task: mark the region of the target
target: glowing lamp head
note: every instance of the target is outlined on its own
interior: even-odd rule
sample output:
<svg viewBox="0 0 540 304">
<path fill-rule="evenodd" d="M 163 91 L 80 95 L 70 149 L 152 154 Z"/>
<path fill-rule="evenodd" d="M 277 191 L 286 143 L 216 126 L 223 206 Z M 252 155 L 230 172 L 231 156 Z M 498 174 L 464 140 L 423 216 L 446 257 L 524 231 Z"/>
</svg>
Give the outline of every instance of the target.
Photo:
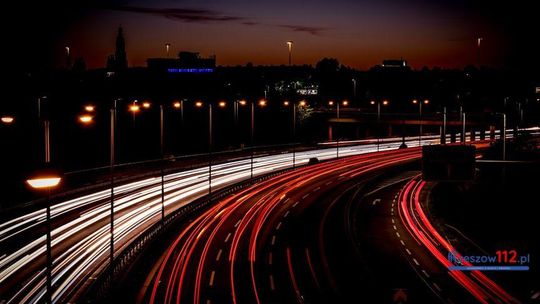
<svg viewBox="0 0 540 304">
<path fill-rule="evenodd" d="M 384 107 L 385 106 L 389 104 L 389 101 L 388 100 L 384 100 L 383 103 Z"/>
<path fill-rule="evenodd" d="M 412 101 L 413 104 L 417 104 L 418 102 L 419 101 L 415 99 L 413 100 Z"/>
<path fill-rule="evenodd" d="M 42 177 L 37 177 L 32 179 L 28 179 L 26 182 L 33 188 L 36 189 L 48 189 L 53 188 L 59 185 L 61 179 L 60 177 L 52 176 L 44 176 Z"/>
<path fill-rule="evenodd" d="M 373 100 L 371 101 L 370 102 L 371 105 L 375 105 L 376 102 Z"/>
<path fill-rule="evenodd" d="M 94 112 L 95 110 L 95 106 L 91 105 L 87 105 L 84 107 L 85 111 L 90 112 Z"/>
<path fill-rule="evenodd" d="M 430 101 L 427 99 L 425 101 L 424 99 L 424 104 L 429 104 Z"/>
<path fill-rule="evenodd" d="M 343 107 L 344 106 L 348 106 L 349 105 L 349 101 L 345 100 L 342 102 Z"/>
<path fill-rule="evenodd" d="M 303 100 L 299 102 L 299 105 L 302 107 L 306 106 L 307 102 L 304 100 Z"/>
<path fill-rule="evenodd" d="M 43 168 L 39 169 L 32 173 L 26 181 L 27 185 L 34 189 L 41 190 L 46 190 L 51 189 L 58 186 L 62 179 L 61 174 L 57 170 L 50 167 L 50 164 L 46 164 Z"/>
<path fill-rule="evenodd" d="M 2 122 L 3 123 L 8 125 L 13 123 L 14 121 L 14 117 L 12 116 L 2 116 L 0 119 Z"/>
<path fill-rule="evenodd" d="M 79 121 L 84 124 L 89 124 L 93 122 L 93 116 L 85 114 L 86 115 L 80 115 L 79 117 Z"/>
<path fill-rule="evenodd" d="M 142 106 L 144 107 L 142 108 L 149 109 L 151 107 L 151 103 L 147 101 L 145 101 L 146 102 L 143 102 Z"/>
<path fill-rule="evenodd" d="M 218 104 L 219 107 L 224 108 L 226 107 L 226 102 L 224 101 L 220 101 Z"/>
<path fill-rule="evenodd" d="M 334 100 L 333 102 L 332 100 L 328 102 L 329 107 L 330 106 L 333 106 L 334 104 Z"/>
<path fill-rule="evenodd" d="M 176 101 L 176 102 L 173 103 L 173 107 L 177 109 L 181 108 L 181 102 Z"/>
<path fill-rule="evenodd" d="M 136 113 L 140 111 L 140 106 L 136 104 L 132 104 L 129 108 L 129 112 L 130 111 L 134 113 Z"/>
<path fill-rule="evenodd" d="M 247 101 L 245 100 L 241 100 L 238 102 L 241 106 L 245 106 L 247 103 Z"/>
<path fill-rule="evenodd" d="M 259 106 L 263 107 L 267 105 L 267 101 L 263 99 L 262 98 L 259 102 Z"/>
<path fill-rule="evenodd" d="M 195 106 L 199 108 L 203 106 L 203 102 L 201 101 L 196 101 L 195 104 Z"/>
<path fill-rule="evenodd" d="M 284 101 L 283 104 L 285 106 L 289 106 L 290 102 L 288 101 Z"/>
</svg>

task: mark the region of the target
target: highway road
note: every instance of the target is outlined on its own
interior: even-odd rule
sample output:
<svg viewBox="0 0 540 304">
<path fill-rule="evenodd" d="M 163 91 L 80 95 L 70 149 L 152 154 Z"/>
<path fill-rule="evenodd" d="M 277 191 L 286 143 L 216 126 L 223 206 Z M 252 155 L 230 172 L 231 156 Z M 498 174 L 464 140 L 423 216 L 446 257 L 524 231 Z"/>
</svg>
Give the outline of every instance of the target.
<svg viewBox="0 0 540 304">
<path fill-rule="evenodd" d="M 110 188 L 104 190 L 56 203 L 51 207 L 52 227 L 53 269 L 53 300 L 63 302 L 74 299 L 82 286 L 108 266 L 109 244 Z M 0 225 L 0 300 L 9 303 L 34 303 L 42 300 L 45 294 L 45 276 L 46 266 L 45 255 L 46 209 L 42 208 L 38 210 L 11 217 L 2 214 L 2 221 Z M 119 252 L 143 231 L 161 219 L 161 177 L 153 177 L 115 187 L 115 230 L 114 234 L 115 252 Z M 208 194 L 208 166 L 196 169 L 166 175 L 165 180 L 165 209 L 167 214 L 190 203 L 194 200 Z M 212 188 L 216 190 L 250 178 L 250 159 L 233 161 L 212 166 Z M 254 158 L 254 177 L 292 167 L 292 153 L 278 154 Z M 336 152 L 335 147 L 296 153 L 296 165 L 304 165 L 313 157 L 323 160 L 335 158 Z M 340 157 L 369 153 L 378 150 L 374 144 L 340 147 Z M 401 143 L 398 138 L 380 145 L 380 151 L 396 150 Z M 437 135 L 424 138 L 422 144 L 433 144 L 438 142 Z M 418 145 L 416 137 L 407 138 L 407 145 L 412 146 Z"/>
<path fill-rule="evenodd" d="M 380 303 L 521 303 L 481 271 L 448 271 L 452 264 L 446 259 L 449 251 L 459 254 L 433 227 L 419 202 L 424 184 L 417 176 L 391 181 L 363 196 L 371 180 L 395 166 L 420 158 L 419 148 L 370 154 L 307 167 L 270 179 L 224 199 L 180 229 L 177 237 L 161 256 L 153 254 L 155 261 L 136 300 L 140 303 L 344 303 L 363 301 Z M 357 228 L 354 222 L 359 220 L 366 223 Z"/>
<path fill-rule="evenodd" d="M 350 298 L 350 289 L 341 289 L 347 277 L 341 269 L 348 266 L 335 264 L 336 256 L 340 253 L 347 254 L 348 249 L 336 250 L 353 244 L 343 220 L 344 213 L 335 211 L 344 193 L 357 186 L 359 180 L 368 179 L 392 167 L 419 159 L 421 152 L 417 147 L 403 150 L 375 153 L 351 157 L 302 168 L 262 182 L 224 199 L 194 219 L 180 231 L 176 239 L 156 262 L 139 297 L 139 302 L 163 303 L 309 303 Z M 353 278 L 362 276 L 357 274 Z"/>
<path fill-rule="evenodd" d="M 448 270 L 452 266 L 473 266 L 467 262 L 459 265 L 449 260 L 448 256 L 450 252 L 456 256 L 460 256 L 459 250 L 440 234 L 430 221 L 421 202 L 425 197 L 423 190 L 426 184 L 420 177 L 415 177 L 408 182 L 395 197 L 390 208 L 395 236 L 401 243 L 400 250 L 425 283 L 443 302 L 452 303 L 520 303 L 520 301 L 509 294 L 506 290 L 491 279 L 484 273 L 478 270 L 472 271 L 466 271 Z M 468 297 L 456 296 L 455 288 L 447 285 L 449 276 L 468 293 Z"/>
<path fill-rule="evenodd" d="M 64 302 L 76 299 L 79 290 L 108 266 L 109 243 L 110 188 L 56 203 L 51 207 L 52 225 L 53 271 L 53 301 Z M 34 303 L 43 300 L 45 292 L 45 218 L 45 208 L 15 216 L 1 215 L 0 234 L 0 300 L 9 303 Z M 114 233 L 115 253 L 119 252 L 143 231 L 161 220 L 161 177 L 154 177 L 114 187 L 115 197 L 115 229 Z M 166 214 L 184 206 L 208 193 L 208 167 L 201 168 L 165 175 L 165 206 Z M 250 160 L 238 160 L 212 166 L 212 188 L 216 190 L 250 178 Z M 254 176 L 266 174 L 292 166 L 292 153 L 278 154 L 254 158 Z M 317 157 L 320 161 L 335 158 L 336 148 L 323 149 L 296 153 L 296 165 L 306 164 L 310 158 Z M 373 143 L 340 148 L 339 155 L 343 157 L 374 152 L 378 149 Z M 380 151 L 389 151 L 396 150 L 402 142 L 398 138 L 381 142 Z M 438 136 L 424 136 L 421 145 L 438 143 Z M 406 142 L 409 147 L 418 146 L 418 137 L 407 137 Z M 401 150 L 394 153 L 400 154 L 405 152 Z"/>
</svg>

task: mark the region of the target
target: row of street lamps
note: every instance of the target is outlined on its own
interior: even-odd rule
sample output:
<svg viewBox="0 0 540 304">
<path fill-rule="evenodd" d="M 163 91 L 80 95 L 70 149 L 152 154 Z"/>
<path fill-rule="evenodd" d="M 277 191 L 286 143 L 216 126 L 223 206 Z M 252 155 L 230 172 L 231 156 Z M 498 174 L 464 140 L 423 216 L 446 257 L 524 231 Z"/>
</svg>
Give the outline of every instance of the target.
<svg viewBox="0 0 540 304">
<path fill-rule="evenodd" d="M 47 194 L 46 220 L 47 230 L 46 246 L 47 250 L 47 282 L 46 299 L 50 304 L 52 300 L 52 273 L 50 199 L 51 190 L 59 185 L 62 179 L 61 175 L 50 167 L 50 121 L 46 117 L 43 121 L 45 154 L 45 167 L 29 177 L 26 182 L 31 187 L 38 190 L 45 190 Z M 115 196 L 114 189 L 115 143 L 117 108 L 119 102 L 125 99 L 115 99 L 110 110 L 110 233 L 110 265 L 114 264 L 114 202 Z M 251 128 L 250 137 L 251 141 L 250 154 L 250 178 L 253 179 L 255 122 L 255 107 L 263 108 L 268 105 L 267 99 L 249 102 L 243 99 L 234 101 L 234 111 L 235 125 L 238 121 L 238 107 L 251 105 Z M 208 195 L 212 194 L 212 164 L 213 142 L 213 105 L 223 108 L 227 108 L 227 102 L 222 100 L 214 103 L 208 101 L 208 122 L 209 126 L 208 141 L 209 166 Z M 160 152 L 161 160 L 160 164 L 161 182 L 161 223 L 163 226 L 165 216 L 164 193 L 164 104 L 160 104 Z M 292 107 L 292 125 L 293 141 L 296 141 L 297 108 L 307 107 L 308 103 L 305 99 L 298 102 L 293 102 L 286 100 L 281 104 L 285 107 Z M 83 107 L 83 113 L 78 116 L 78 121 L 86 125 L 94 123 L 96 109 L 95 105 L 88 104 Z M 128 104 L 128 109 L 134 116 L 143 109 L 150 109 L 153 105 L 148 101 L 139 102 L 135 100 Z M 421 145 L 422 129 L 422 106 L 431 103 L 428 99 L 421 101 L 414 99 L 411 103 L 419 106 L 419 145 Z M 328 107 L 336 107 L 336 116 L 338 123 L 340 118 L 340 108 L 349 106 L 349 100 L 337 101 L 329 100 Z M 377 105 L 377 124 L 380 128 L 381 107 L 390 105 L 389 100 L 371 100 L 370 105 Z M 173 109 L 182 111 L 182 125 L 183 121 L 184 100 L 172 102 Z M 4 115 L 0 119 L 5 124 L 12 124 L 15 120 L 14 116 Z M 205 102 L 197 99 L 194 103 L 195 108 L 205 108 Z M 336 136 L 336 158 L 339 158 L 339 136 Z M 296 149 L 293 143 L 293 168 L 296 164 Z M 443 134 L 446 134 L 446 107 L 444 113 Z M 505 139 L 505 129 L 506 121 L 503 113 L 503 142 Z M 462 137 L 465 133 L 465 113 L 462 113 L 463 128 Z M 380 133 L 377 137 L 377 151 L 379 151 L 380 139 Z M 503 147 L 503 159 L 505 159 L 505 152 Z"/>
</svg>

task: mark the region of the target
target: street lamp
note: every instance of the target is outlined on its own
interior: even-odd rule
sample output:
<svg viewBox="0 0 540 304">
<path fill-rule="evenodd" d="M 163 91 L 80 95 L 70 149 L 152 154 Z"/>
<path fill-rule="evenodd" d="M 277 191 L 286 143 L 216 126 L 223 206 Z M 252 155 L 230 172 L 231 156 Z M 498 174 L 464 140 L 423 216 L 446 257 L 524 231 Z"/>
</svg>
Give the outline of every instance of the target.
<svg viewBox="0 0 540 304">
<path fill-rule="evenodd" d="M 297 117 L 296 113 L 296 109 L 297 105 L 293 102 L 292 113 L 293 117 L 292 118 L 292 122 L 293 142 L 293 168 L 295 168 L 296 156 L 296 117 Z M 306 106 L 306 102 L 304 100 L 300 102 L 298 106 L 302 107 Z M 288 106 L 290 105 L 290 101 L 284 101 L 284 106 Z"/>
<path fill-rule="evenodd" d="M 377 134 L 377 152 L 379 151 L 380 143 L 380 125 L 381 107 L 381 102 L 383 106 L 385 106 L 389 105 L 389 101 L 387 100 L 380 101 L 371 100 L 370 103 L 372 105 L 377 105 Z"/>
<path fill-rule="evenodd" d="M 52 189 L 53 189 L 59 185 L 62 179 L 58 173 L 52 170 L 45 169 L 37 172 L 26 180 L 26 183 L 32 188 L 39 191 L 43 190 L 47 192 L 46 199 L 47 203 L 46 210 L 46 283 L 46 303 L 53 303 L 52 278 L 52 239 L 51 234 L 52 230 L 51 219 L 51 202 L 50 198 Z M 50 163 L 50 159 L 46 159 L 46 166 Z M 46 143 L 46 149 L 48 149 L 48 143 Z M 48 135 L 45 140 L 48 141 Z M 48 122 L 46 122 L 47 126 Z"/>
<path fill-rule="evenodd" d="M 79 122 L 80 122 L 84 124 L 89 124 L 93 122 L 93 116 L 88 114 L 83 114 L 78 117 Z"/>
<path fill-rule="evenodd" d="M 356 90 L 357 84 L 357 80 L 354 78 L 352 78 L 353 86 L 353 103 L 356 99 L 356 94 L 357 88 Z"/>
<path fill-rule="evenodd" d="M 52 291 L 52 253 L 51 242 L 52 244 L 51 235 L 51 214 L 50 210 L 51 206 L 50 197 L 50 193 L 53 188 L 58 186 L 61 181 L 61 177 L 59 173 L 50 168 L 50 123 L 48 119 L 43 120 L 44 132 L 45 168 L 42 169 L 31 175 L 26 181 L 27 184 L 34 189 L 41 190 L 47 190 L 46 227 L 47 225 L 46 242 L 46 259 L 47 263 L 46 272 L 46 303 L 52 303 L 53 292 Z"/>
<path fill-rule="evenodd" d="M 288 56 L 289 54 L 288 61 L 290 67 L 292 64 L 292 49 L 293 41 L 287 41 L 286 43 L 288 47 Z"/>
<path fill-rule="evenodd" d="M 130 111 L 134 114 L 140 111 L 140 106 L 138 104 L 134 103 L 133 104 L 129 106 L 129 111 Z"/>
<path fill-rule="evenodd" d="M 255 122 L 255 102 L 251 102 L 251 132 L 250 136 L 251 142 L 250 169 L 250 178 L 253 179 L 253 175 L 254 155 L 254 134 L 255 128 L 254 130 Z M 265 99 L 261 99 L 257 104 L 262 108 L 266 106 L 267 105 L 267 101 Z M 242 101 L 240 101 L 241 106 L 242 105 Z"/>
<path fill-rule="evenodd" d="M 4 124 L 9 125 L 13 123 L 14 121 L 15 120 L 13 116 L 9 115 L 4 115 L 6 116 L 2 116 L 0 119 Z"/>
<path fill-rule="evenodd" d="M 209 200 L 211 199 L 212 187 L 212 165 L 213 131 L 213 106 L 211 102 L 209 102 L 208 105 L 208 155 L 209 159 L 208 161 L 209 165 L 208 174 L 208 184 L 209 182 L 208 190 L 208 194 Z M 204 107 L 202 101 L 197 101 L 195 104 L 196 107 L 200 108 Z M 226 104 L 223 100 L 217 104 L 221 108 L 225 108 Z"/>
<path fill-rule="evenodd" d="M 146 101 L 142 103 L 143 108 L 148 109 L 151 107 L 151 103 L 147 101 Z"/>
<path fill-rule="evenodd" d="M 339 158 L 339 136 L 337 131 L 340 117 L 340 102 L 335 103 L 332 100 L 328 102 L 329 107 L 330 106 L 334 106 L 332 105 L 336 104 L 336 119 L 337 117 L 336 124 L 336 159 Z M 348 100 L 343 100 L 341 103 L 341 105 L 346 106 L 350 105 L 349 104 Z"/>
<path fill-rule="evenodd" d="M 94 112 L 95 110 L 95 106 L 91 105 L 87 105 L 84 107 L 85 111 L 90 112 Z"/>
<path fill-rule="evenodd" d="M 424 101 L 419 101 L 416 99 L 412 100 L 413 105 L 414 104 L 418 104 L 419 108 L 419 134 L 418 145 L 420 148 L 421 144 L 421 140 L 423 132 L 423 128 L 422 111 L 422 105 L 428 105 L 430 101 L 428 99 L 422 100 Z"/>
</svg>

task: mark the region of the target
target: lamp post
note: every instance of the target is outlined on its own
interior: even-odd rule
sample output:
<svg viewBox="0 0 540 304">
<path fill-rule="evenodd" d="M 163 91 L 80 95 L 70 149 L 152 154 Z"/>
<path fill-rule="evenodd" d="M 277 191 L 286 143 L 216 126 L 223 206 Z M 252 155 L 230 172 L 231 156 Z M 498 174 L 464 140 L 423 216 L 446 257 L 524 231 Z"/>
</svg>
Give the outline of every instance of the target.
<svg viewBox="0 0 540 304">
<path fill-rule="evenodd" d="M 39 190 L 47 190 L 46 221 L 46 299 L 46 303 L 52 303 L 53 298 L 52 283 L 52 245 L 51 233 L 52 229 L 51 220 L 51 210 L 50 194 L 52 189 L 58 186 L 61 181 L 59 173 L 49 169 L 50 165 L 50 123 L 48 119 L 43 120 L 44 132 L 45 168 L 35 173 L 26 180 L 27 184 L 34 189 Z"/>
<path fill-rule="evenodd" d="M 160 159 L 161 157 L 160 164 L 161 186 L 161 224 L 164 225 L 165 209 L 164 201 L 165 197 L 164 192 L 164 108 L 163 104 L 160 104 Z"/>
<path fill-rule="evenodd" d="M 465 144 L 466 138 L 466 113 L 463 112 L 461 117 L 462 119 L 462 133 L 461 140 L 462 144 Z"/>
<path fill-rule="evenodd" d="M 212 192 L 212 164 L 213 142 L 213 107 L 212 103 L 208 103 L 208 158 L 209 156 L 208 181 L 209 185 L 208 192 L 209 200 Z M 226 101 L 220 101 L 217 105 L 221 108 L 226 108 Z M 204 105 L 202 101 L 197 101 L 195 104 L 196 107 L 200 108 Z"/>
<path fill-rule="evenodd" d="M 336 159 L 339 158 L 339 136 L 337 131 L 340 117 L 340 104 L 343 105 L 344 106 L 348 106 L 349 102 L 346 100 L 344 100 L 340 103 L 341 102 L 336 102 L 336 126 Z M 334 105 L 334 101 L 329 101 L 328 104 L 329 106 L 333 106 Z"/>
<path fill-rule="evenodd" d="M 441 138 L 441 144 L 446 144 L 446 130 L 447 118 L 447 114 L 446 107 L 443 107 L 443 122 Z"/>
<path fill-rule="evenodd" d="M 356 100 L 357 84 L 357 80 L 354 78 L 352 78 L 353 86 L 353 102 L 357 101 Z"/>
<path fill-rule="evenodd" d="M 422 104 L 428 105 L 430 101 L 427 99 L 426 99 L 422 102 L 421 102 L 416 99 L 415 99 L 411 102 L 414 104 L 418 104 L 419 108 L 419 136 L 418 145 L 420 148 L 421 144 L 421 140 L 423 132 L 423 125 L 422 108 Z"/>
<path fill-rule="evenodd" d="M 370 105 L 377 105 L 377 152 L 379 151 L 380 141 L 380 125 L 381 107 L 381 102 L 383 106 L 387 106 L 389 104 L 389 100 L 377 101 L 372 100 L 370 103 L 372 104 Z"/>
<path fill-rule="evenodd" d="M 297 118 L 296 111 L 297 111 L 296 107 L 297 107 L 296 103 L 292 103 L 292 123 L 293 143 L 293 168 L 295 168 L 296 156 L 296 116 Z M 291 104 L 289 101 L 284 101 L 283 104 L 286 108 L 287 107 Z M 305 101 L 301 101 L 299 105 L 297 105 L 303 107 L 306 105 Z"/>
<path fill-rule="evenodd" d="M 254 157 L 254 136 L 255 116 L 255 103 L 251 101 L 251 131 L 250 135 L 251 141 L 251 145 L 250 166 L 250 178 L 253 179 L 253 175 Z M 262 100 L 259 100 L 258 104 L 260 107 L 264 107 L 267 105 L 267 101 L 264 99 L 260 99 Z"/>
<path fill-rule="evenodd" d="M 288 47 L 288 65 L 291 66 L 292 64 L 292 49 L 293 41 L 287 41 L 286 43 Z"/>
</svg>

